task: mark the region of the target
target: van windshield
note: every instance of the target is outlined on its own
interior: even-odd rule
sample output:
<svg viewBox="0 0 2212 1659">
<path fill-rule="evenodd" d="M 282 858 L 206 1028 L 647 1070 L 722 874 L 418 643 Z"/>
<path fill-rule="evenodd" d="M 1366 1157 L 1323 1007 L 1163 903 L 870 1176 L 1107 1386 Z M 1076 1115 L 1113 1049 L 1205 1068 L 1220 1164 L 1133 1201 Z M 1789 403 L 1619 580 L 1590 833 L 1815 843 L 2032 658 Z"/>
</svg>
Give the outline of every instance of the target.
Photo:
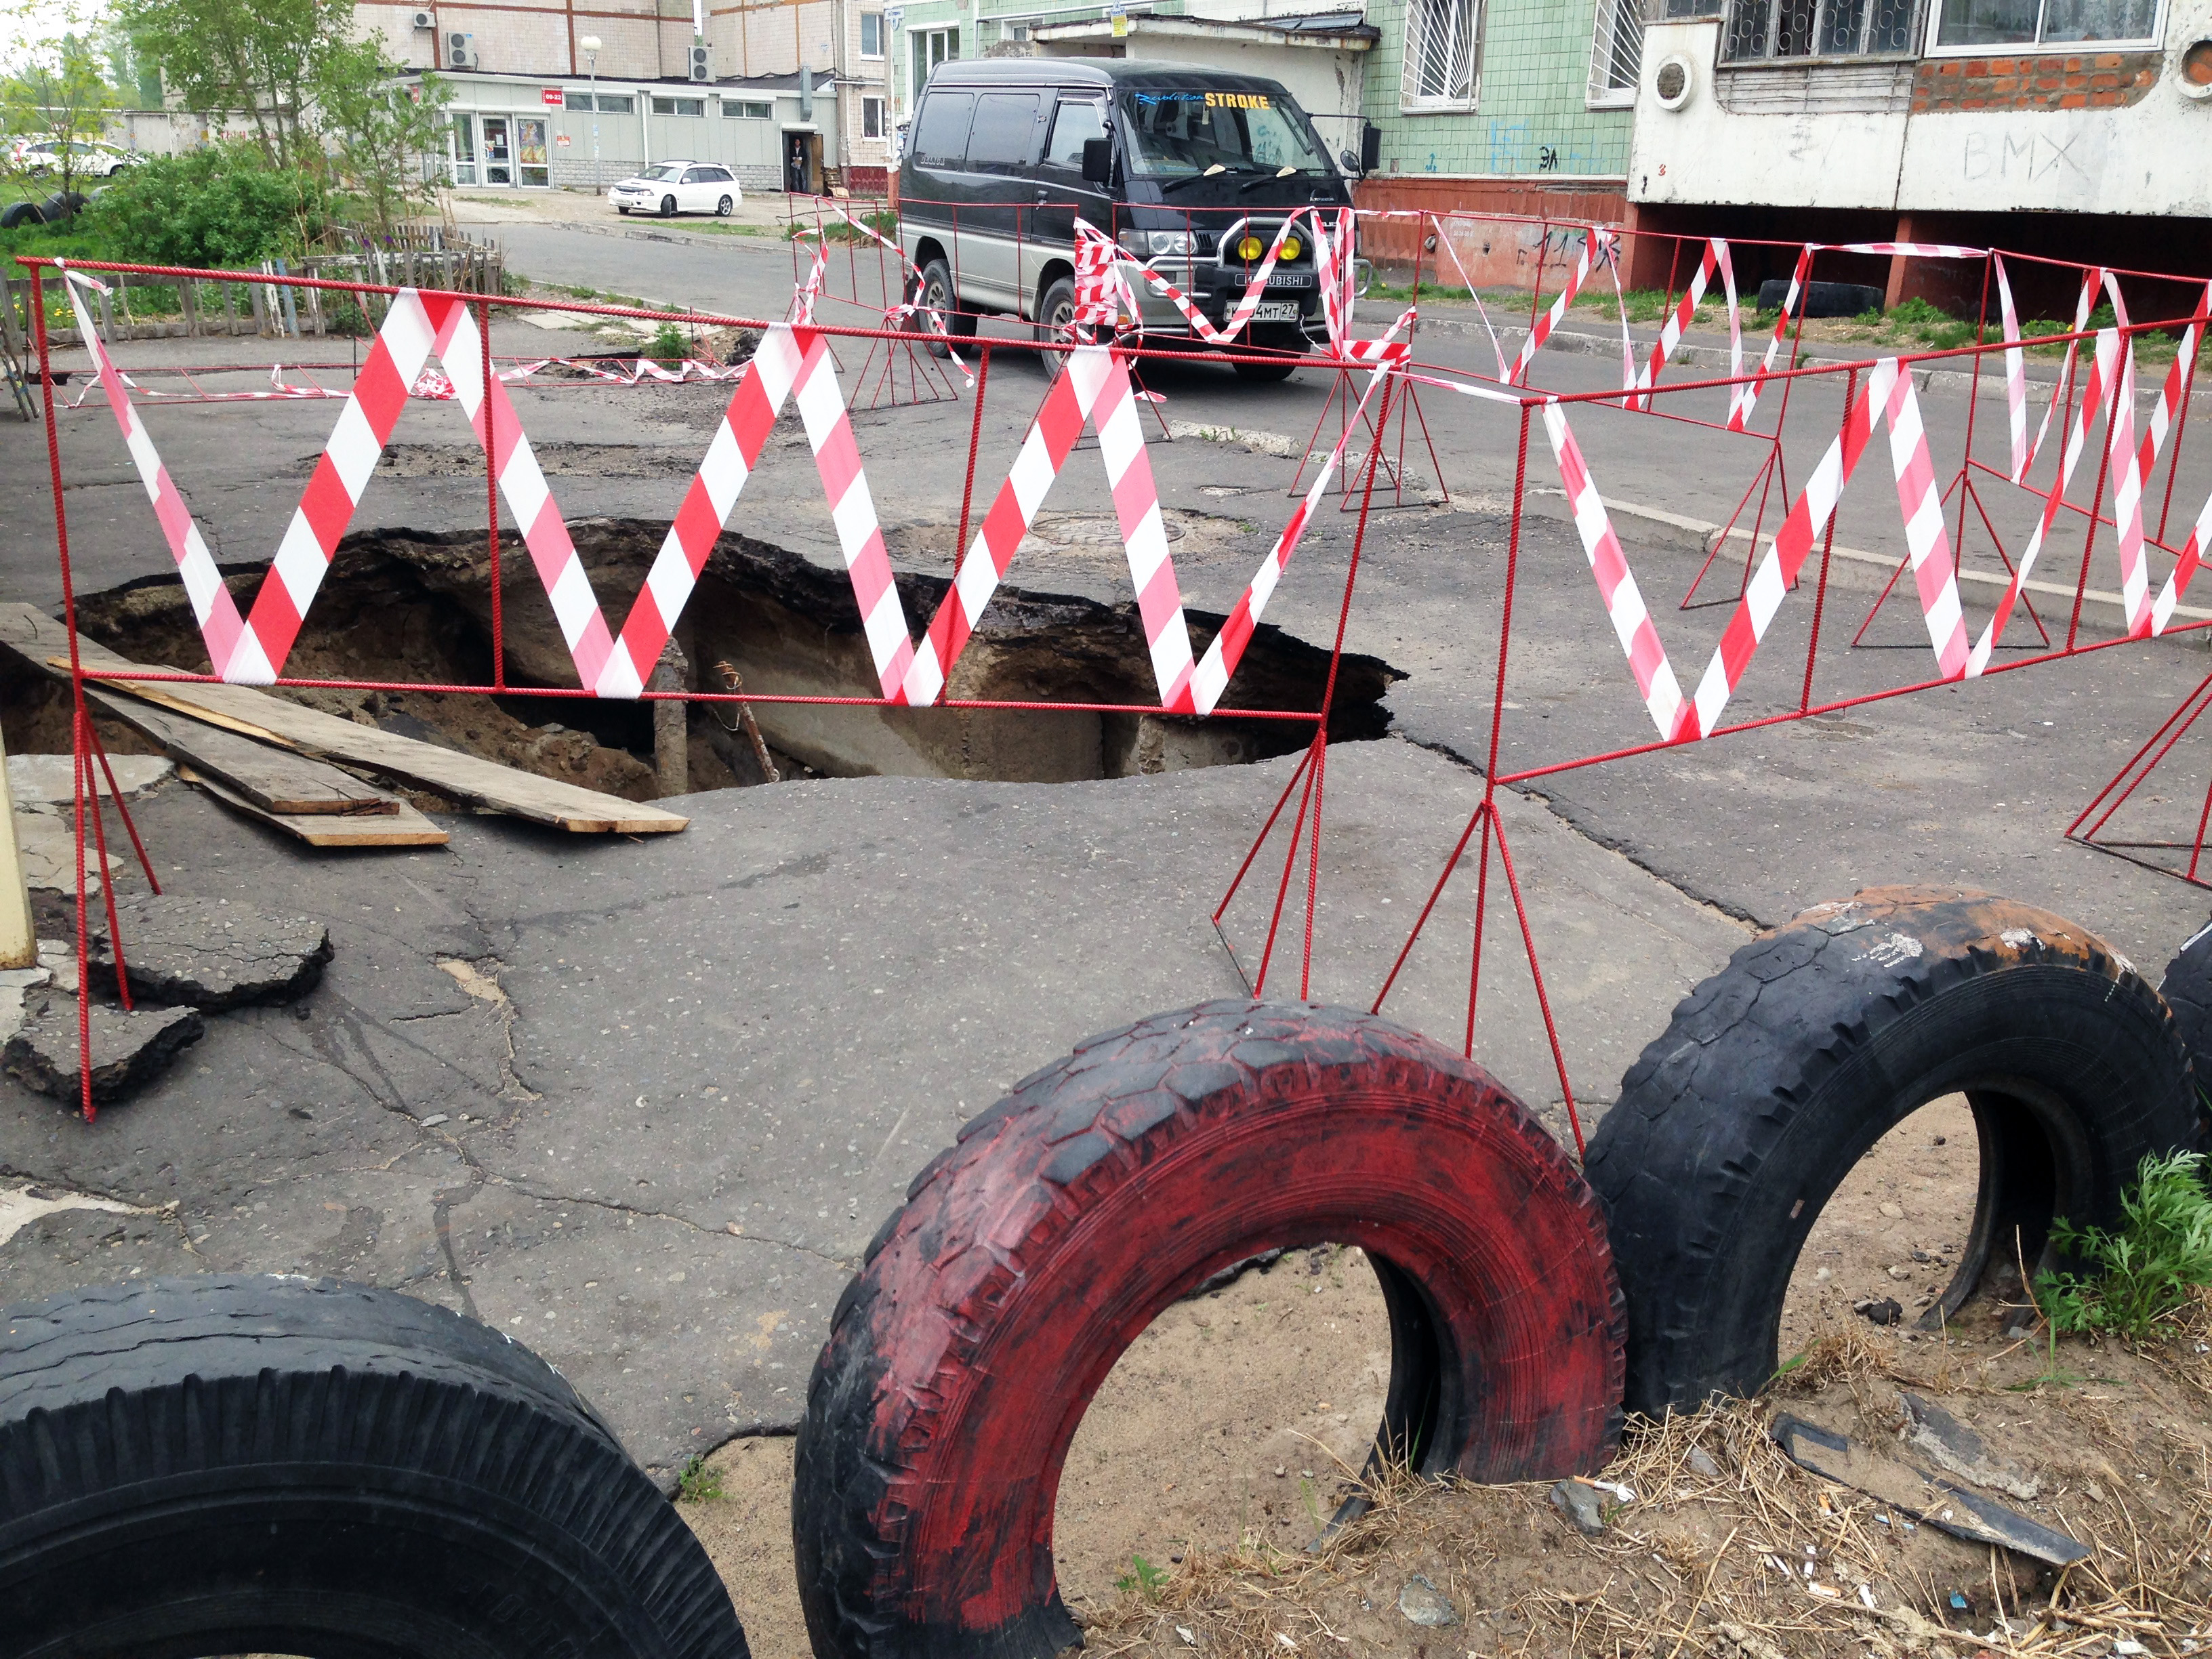
<svg viewBox="0 0 2212 1659">
<path fill-rule="evenodd" d="M 1122 112 L 1131 153 L 1139 172 L 1157 177 L 1182 178 L 1200 175 L 1218 167 L 1229 173 L 1273 173 L 1286 167 L 1303 172 L 1331 172 L 1330 163 L 1303 115 L 1285 96 L 1242 91 L 1132 89 L 1122 94 Z"/>
</svg>

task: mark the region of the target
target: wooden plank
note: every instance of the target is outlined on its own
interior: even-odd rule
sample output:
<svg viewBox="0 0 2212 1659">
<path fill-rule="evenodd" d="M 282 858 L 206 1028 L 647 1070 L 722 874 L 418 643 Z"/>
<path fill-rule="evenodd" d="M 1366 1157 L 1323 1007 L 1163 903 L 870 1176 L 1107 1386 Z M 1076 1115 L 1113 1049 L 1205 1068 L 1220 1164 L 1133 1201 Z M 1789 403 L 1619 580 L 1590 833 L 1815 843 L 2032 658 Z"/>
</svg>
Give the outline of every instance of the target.
<svg viewBox="0 0 2212 1659">
<path fill-rule="evenodd" d="M 283 816 L 383 816 L 394 814 L 403 804 L 396 798 L 331 766 L 284 748 L 277 748 L 88 683 L 85 692 L 88 701 L 155 740 L 172 759 L 194 766 L 262 811 Z"/>
<path fill-rule="evenodd" d="M 670 834 L 688 827 L 688 817 L 542 777 L 466 754 L 378 730 L 241 686 L 169 682 L 114 687 L 151 702 L 248 737 L 378 775 L 464 802 L 579 833 Z M 30 605 L 0 605 L 0 641 L 45 670 L 66 674 L 68 641 L 62 626 Z M 106 672 L 174 672 L 131 663 L 79 635 L 79 655 L 87 666 Z"/>
<path fill-rule="evenodd" d="M 188 764 L 179 764 L 178 775 L 248 817 L 270 825 L 316 848 L 343 849 L 445 845 L 450 840 L 448 832 L 403 801 L 393 814 L 352 817 L 327 814 L 284 814 L 268 811 Z"/>
</svg>

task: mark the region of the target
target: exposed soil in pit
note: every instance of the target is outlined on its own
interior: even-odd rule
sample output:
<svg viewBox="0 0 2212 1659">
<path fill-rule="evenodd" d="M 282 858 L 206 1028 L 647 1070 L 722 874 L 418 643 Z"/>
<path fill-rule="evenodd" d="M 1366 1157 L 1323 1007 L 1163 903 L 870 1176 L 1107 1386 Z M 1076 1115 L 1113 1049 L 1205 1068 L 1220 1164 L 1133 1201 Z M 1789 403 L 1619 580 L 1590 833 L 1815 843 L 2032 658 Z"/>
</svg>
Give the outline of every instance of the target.
<svg viewBox="0 0 2212 1659">
<path fill-rule="evenodd" d="M 910 711 L 811 705 L 753 705 L 777 769 L 785 775 L 896 775 L 1040 781 L 1076 781 L 1255 761 L 1302 747 L 1310 729 L 1301 722 L 1013 710 Z M 345 538 L 285 669 L 294 678 L 483 684 L 492 672 L 489 560 L 480 535 L 372 532 Z M 848 577 L 787 551 L 731 532 L 717 542 L 677 630 L 695 686 L 720 687 L 713 665 L 729 661 L 753 692 L 867 696 L 877 684 Z M 291 690 L 284 694 L 332 713 L 634 799 L 653 794 L 651 709 L 642 703 L 421 692 Z M 1136 605 L 1001 587 L 957 666 L 947 690 L 951 698 L 1144 704 L 1158 696 Z M 85 632 L 134 660 L 198 669 L 208 660 L 182 589 L 172 578 L 152 578 L 80 599 Z M 501 542 L 502 623 L 507 683 L 520 687 L 574 685 L 577 674 L 524 547 L 510 535 Z M 1222 707 L 1317 709 L 1328 653 L 1266 625 L 1256 631 Z M 617 628 L 667 532 L 664 522 L 597 519 L 570 525 L 579 552 Z M 702 790 L 761 781 L 750 743 L 702 704 L 690 708 L 690 787 Z M 1345 657 L 1329 724 L 1333 741 L 1372 739 L 1388 728 L 1382 698 L 1400 673 L 1376 657 Z M 915 626 L 934 612 L 949 584 L 939 578 L 901 574 L 900 595 Z M 237 604 L 248 608 L 264 569 L 225 572 Z M 1203 650 L 1223 618 L 1189 612 L 1194 650 Z"/>
<path fill-rule="evenodd" d="M 691 477 L 700 465 L 700 449 L 637 444 L 599 444 L 548 442 L 533 445 L 533 453 L 543 471 L 550 475 L 599 477 Z M 482 447 L 472 444 L 392 444 L 386 447 L 376 467 L 379 474 L 402 478 L 484 477 L 485 464 Z M 320 453 L 305 458 L 298 469 L 303 474 L 312 472 Z"/>
</svg>

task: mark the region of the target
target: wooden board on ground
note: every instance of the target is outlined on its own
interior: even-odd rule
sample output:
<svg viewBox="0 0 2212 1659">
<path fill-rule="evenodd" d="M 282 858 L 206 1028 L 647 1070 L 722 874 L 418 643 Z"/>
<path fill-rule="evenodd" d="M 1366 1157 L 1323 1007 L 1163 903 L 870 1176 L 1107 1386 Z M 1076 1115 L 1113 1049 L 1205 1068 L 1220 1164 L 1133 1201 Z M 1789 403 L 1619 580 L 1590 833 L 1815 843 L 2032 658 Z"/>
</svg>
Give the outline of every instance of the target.
<svg viewBox="0 0 2212 1659">
<path fill-rule="evenodd" d="M 241 686 L 178 682 L 117 685 L 113 689 L 247 737 L 354 767 L 460 801 L 579 833 L 670 833 L 687 828 L 688 819 L 678 814 L 529 774 L 465 753 L 378 730 Z M 0 641 L 47 672 L 67 672 L 68 639 L 61 625 L 27 605 L 0 605 Z M 79 635 L 79 657 L 85 666 L 106 672 L 173 672 L 159 666 L 134 664 Z"/>
<path fill-rule="evenodd" d="M 269 811 L 189 764 L 180 764 L 178 775 L 244 815 L 292 836 L 311 846 L 322 848 L 361 848 L 446 845 L 450 839 L 448 832 L 404 801 L 395 803 L 397 810 L 391 814 L 288 814 Z"/>
<path fill-rule="evenodd" d="M 398 799 L 334 767 L 289 749 L 274 747 L 163 708 L 88 684 L 87 699 L 159 744 L 170 758 L 191 767 L 263 811 L 281 816 L 390 816 L 404 805 Z"/>
</svg>

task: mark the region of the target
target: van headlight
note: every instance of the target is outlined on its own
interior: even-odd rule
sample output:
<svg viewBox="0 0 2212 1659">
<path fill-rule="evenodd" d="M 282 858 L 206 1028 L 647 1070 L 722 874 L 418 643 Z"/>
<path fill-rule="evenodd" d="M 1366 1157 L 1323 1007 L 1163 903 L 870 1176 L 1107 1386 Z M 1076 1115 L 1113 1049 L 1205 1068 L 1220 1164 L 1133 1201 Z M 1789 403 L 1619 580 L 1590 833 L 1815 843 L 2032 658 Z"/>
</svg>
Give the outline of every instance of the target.
<svg viewBox="0 0 2212 1659">
<path fill-rule="evenodd" d="M 1125 230 L 1117 238 L 1121 246 L 1140 258 L 1170 255 L 1188 256 L 1200 251 L 1196 235 L 1187 230 Z"/>
</svg>

